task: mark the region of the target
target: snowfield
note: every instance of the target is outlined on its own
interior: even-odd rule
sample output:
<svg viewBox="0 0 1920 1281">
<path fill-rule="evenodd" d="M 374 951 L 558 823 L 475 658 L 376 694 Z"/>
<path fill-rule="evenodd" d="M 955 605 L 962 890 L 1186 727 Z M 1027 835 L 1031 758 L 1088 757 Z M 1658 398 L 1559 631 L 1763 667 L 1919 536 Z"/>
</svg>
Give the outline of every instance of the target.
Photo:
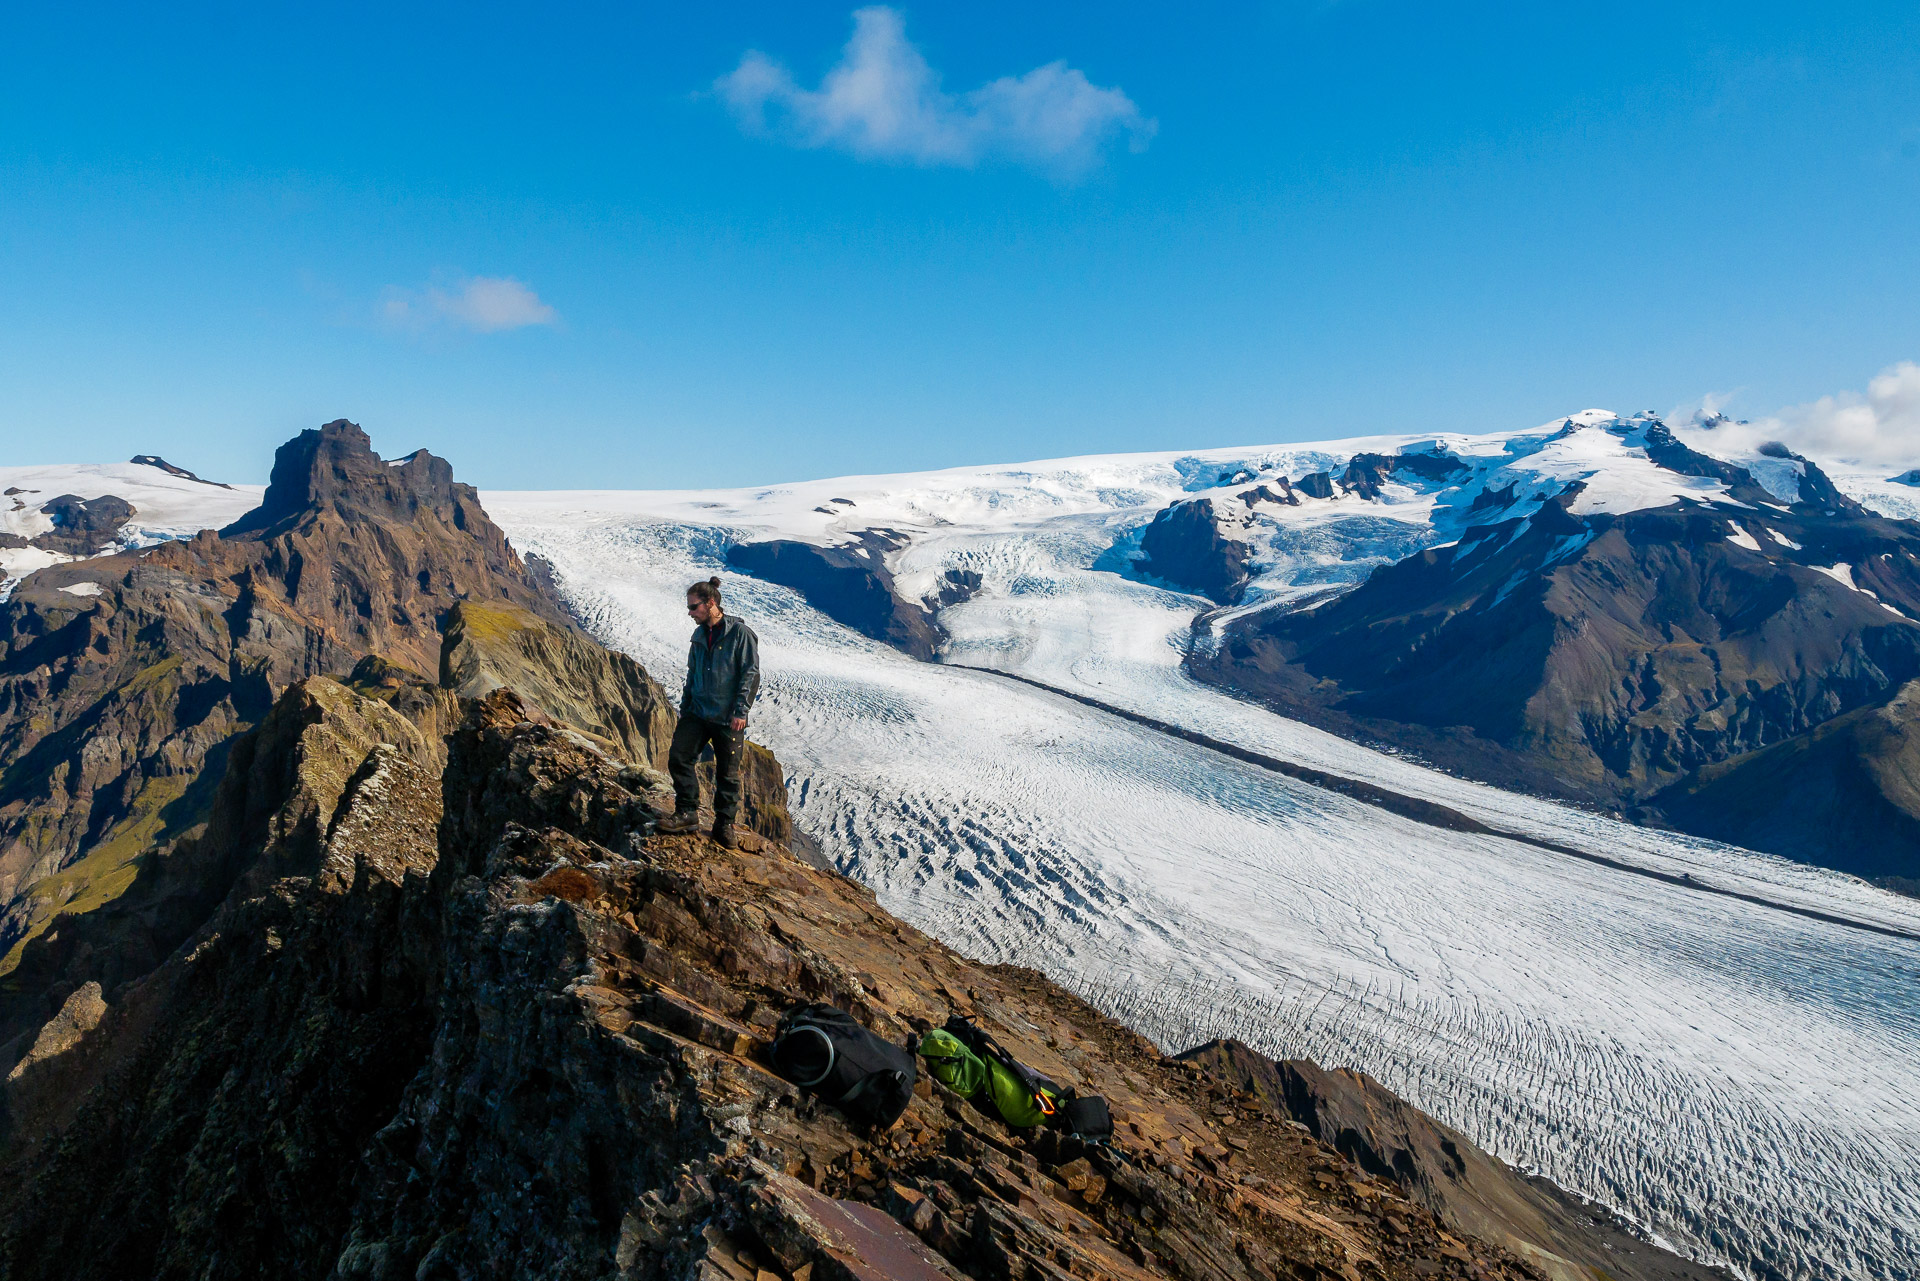
<svg viewBox="0 0 1920 1281">
<path fill-rule="evenodd" d="M 129 463 L 0 467 L 0 533 L 28 539 L 50 532 L 55 523 L 39 509 L 58 497 L 72 494 L 87 500 L 113 494 L 132 503 L 136 512 L 119 534 L 117 550 L 136 548 L 171 539 L 188 538 L 200 529 L 222 527 L 259 504 L 265 486 L 239 485 L 229 487 L 178 477 L 151 465 Z M 74 559 L 69 555 L 33 547 L 0 547 L 0 603 L 5 601 L 18 581 L 36 570 Z"/>
<path fill-rule="evenodd" d="M 1920 906 L 1850 878 L 1695 839 L 1659 833 L 1455 778 L 1275 716 L 1190 681 L 1179 666 L 1206 603 L 1126 574 L 1140 529 L 1162 507 L 1241 471 L 1299 473 L 1434 440 L 1410 437 L 1192 454 L 1115 456 L 716 492 L 484 493 L 485 505 L 521 548 L 548 557 L 588 627 L 676 687 L 685 644 L 684 585 L 715 573 L 762 637 L 765 684 L 752 732 L 786 763 L 796 820 L 891 910 L 977 957 L 1034 964 L 1174 1049 L 1229 1033 L 1273 1054 L 1358 1066 L 1503 1157 L 1617 1209 L 1678 1250 L 1760 1278 L 1912 1278 L 1920 1251 L 1920 944 L 1662 883 L 1512 841 L 1430 828 L 967 664 L 1015 673 L 1259 751 L 1452 805 L 1496 826 L 1711 884 L 1920 935 Z M 826 619 L 794 592 L 728 571 L 727 546 L 774 536 L 833 543 L 874 527 L 907 539 L 888 561 L 902 592 L 929 590 L 947 568 L 979 572 L 983 591 L 939 615 L 951 638 L 939 664 L 920 663 Z M 1460 533 L 1430 494 L 1410 485 L 1379 503 L 1350 499 L 1281 510 L 1264 538 L 1258 585 L 1269 600 L 1360 579 L 1375 564 Z M 1579 477 L 1595 510 L 1663 503 L 1712 483 L 1661 472 L 1595 431 L 1575 458 L 1543 441 L 1560 423 L 1530 434 L 1447 442 L 1488 458 L 1487 482 L 1548 496 Z"/>
</svg>

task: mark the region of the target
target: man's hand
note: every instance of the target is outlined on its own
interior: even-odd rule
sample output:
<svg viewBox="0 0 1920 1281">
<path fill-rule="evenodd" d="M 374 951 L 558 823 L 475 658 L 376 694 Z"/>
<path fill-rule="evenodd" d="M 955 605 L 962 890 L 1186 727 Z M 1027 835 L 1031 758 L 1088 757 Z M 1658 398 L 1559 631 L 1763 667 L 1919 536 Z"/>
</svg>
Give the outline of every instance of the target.
<svg viewBox="0 0 1920 1281">
<path fill-rule="evenodd" d="M 747 722 L 746 718 L 737 716 L 731 719 L 730 728 L 736 732 L 742 731 L 746 728 Z"/>
</svg>

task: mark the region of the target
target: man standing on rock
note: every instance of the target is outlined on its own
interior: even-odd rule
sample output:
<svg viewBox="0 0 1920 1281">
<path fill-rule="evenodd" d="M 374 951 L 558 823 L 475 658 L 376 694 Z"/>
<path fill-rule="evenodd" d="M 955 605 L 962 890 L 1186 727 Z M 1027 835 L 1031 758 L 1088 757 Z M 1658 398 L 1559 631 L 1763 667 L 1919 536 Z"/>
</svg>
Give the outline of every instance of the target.
<svg viewBox="0 0 1920 1281">
<path fill-rule="evenodd" d="M 758 640 L 751 628 L 722 612 L 720 580 L 716 577 L 688 588 L 686 608 L 698 625 L 692 637 L 678 723 L 669 752 L 669 771 L 676 794 L 676 811 L 657 825 L 660 832 L 686 833 L 698 828 L 699 786 L 696 771 L 698 758 L 708 743 L 712 745 L 716 766 L 713 804 L 715 820 L 711 838 L 727 848 L 736 848 L 735 821 L 738 815 L 748 713 L 759 687 Z"/>
</svg>

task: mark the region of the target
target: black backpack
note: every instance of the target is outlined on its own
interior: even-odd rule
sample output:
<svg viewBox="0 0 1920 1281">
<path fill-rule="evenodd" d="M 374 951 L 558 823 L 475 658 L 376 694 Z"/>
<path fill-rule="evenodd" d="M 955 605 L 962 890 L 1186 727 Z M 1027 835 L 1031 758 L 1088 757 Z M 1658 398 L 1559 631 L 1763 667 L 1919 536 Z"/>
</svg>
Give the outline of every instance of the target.
<svg viewBox="0 0 1920 1281">
<path fill-rule="evenodd" d="M 1062 1086 L 1016 1059 L 970 1018 L 954 1015 L 948 1019 L 943 1029 L 981 1058 L 993 1060 L 1003 1066 L 1019 1084 L 1032 1094 L 1048 1126 L 1090 1144 L 1104 1144 L 1111 1136 L 1113 1127 L 1109 1105 L 1103 1096 L 1081 1095 L 1071 1087 Z"/>
<path fill-rule="evenodd" d="M 911 1053 L 872 1033 L 845 1011 L 822 1003 L 794 1007 L 781 1019 L 767 1057 L 776 1071 L 787 1080 L 814 1093 L 855 1120 L 881 1128 L 891 1126 L 910 1104 L 918 1068 Z"/>
</svg>

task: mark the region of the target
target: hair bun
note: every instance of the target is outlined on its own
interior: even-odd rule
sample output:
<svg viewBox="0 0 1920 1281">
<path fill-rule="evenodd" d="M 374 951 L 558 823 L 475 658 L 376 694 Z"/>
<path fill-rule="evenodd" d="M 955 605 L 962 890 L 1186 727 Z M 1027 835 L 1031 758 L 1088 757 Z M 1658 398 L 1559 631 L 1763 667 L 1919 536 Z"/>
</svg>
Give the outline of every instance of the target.
<svg viewBox="0 0 1920 1281">
<path fill-rule="evenodd" d="M 717 589 L 721 587 L 721 581 L 719 577 L 715 576 L 708 580 L 709 585 Z"/>
</svg>

